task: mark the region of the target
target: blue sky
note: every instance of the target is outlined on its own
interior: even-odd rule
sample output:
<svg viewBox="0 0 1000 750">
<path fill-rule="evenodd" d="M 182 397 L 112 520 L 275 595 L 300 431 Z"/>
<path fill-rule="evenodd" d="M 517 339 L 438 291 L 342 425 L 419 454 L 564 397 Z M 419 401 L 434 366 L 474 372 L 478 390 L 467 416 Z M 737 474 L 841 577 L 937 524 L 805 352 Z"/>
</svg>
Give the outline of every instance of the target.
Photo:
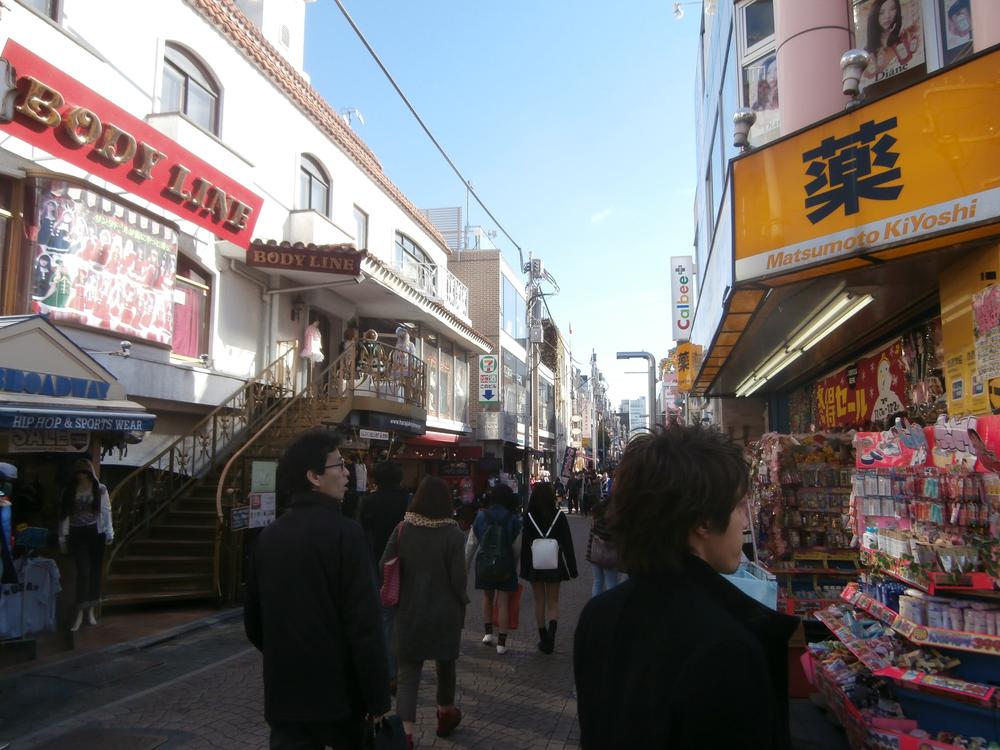
<svg viewBox="0 0 1000 750">
<path fill-rule="evenodd" d="M 645 394 L 646 378 L 624 373 L 644 369 L 642 361 L 616 362 L 615 351 L 644 349 L 661 358 L 671 345 L 668 312 L 670 254 L 690 254 L 693 239 L 694 153 L 694 80 L 700 8 L 692 5 L 678 22 L 666 0 L 627 0 L 615 4 L 593 0 L 510 0 L 489 3 L 478 0 L 345 0 L 345 5 L 420 114 L 493 213 L 523 248 L 541 257 L 562 288 L 548 302 L 564 333 L 572 323 L 573 358 L 586 364 L 594 347 L 615 401 Z M 331 0 L 307 4 L 306 69 L 316 87 L 336 109 L 358 108 L 367 122 L 353 126 L 379 158 L 386 173 L 419 208 L 465 205 L 466 191 L 422 131 Z M 492 227 L 489 218 L 472 202 L 469 223 Z M 495 239 L 516 266 L 516 251 L 501 233 Z"/>
</svg>

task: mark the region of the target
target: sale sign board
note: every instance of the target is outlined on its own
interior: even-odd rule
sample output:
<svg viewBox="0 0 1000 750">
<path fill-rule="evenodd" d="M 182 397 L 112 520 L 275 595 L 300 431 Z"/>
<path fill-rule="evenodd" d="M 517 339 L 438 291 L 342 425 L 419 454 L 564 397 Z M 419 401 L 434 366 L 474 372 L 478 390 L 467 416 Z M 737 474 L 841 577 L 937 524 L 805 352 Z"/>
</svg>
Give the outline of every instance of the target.
<svg viewBox="0 0 1000 750">
<path fill-rule="evenodd" d="M 853 366 L 842 370 L 820 381 L 817 386 L 816 396 L 820 426 L 824 429 L 856 426 L 871 422 L 880 423 L 898 412 L 903 411 L 908 401 L 901 342 L 897 340 L 872 356 L 861 359 Z"/>
</svg>

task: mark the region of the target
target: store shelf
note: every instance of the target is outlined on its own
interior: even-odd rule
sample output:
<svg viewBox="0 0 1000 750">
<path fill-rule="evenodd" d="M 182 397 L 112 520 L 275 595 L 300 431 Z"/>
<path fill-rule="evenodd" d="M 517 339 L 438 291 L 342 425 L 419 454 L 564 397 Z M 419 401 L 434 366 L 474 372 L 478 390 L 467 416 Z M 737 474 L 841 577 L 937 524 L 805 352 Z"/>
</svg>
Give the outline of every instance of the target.
<svg viewBox="0 0 1000 750">
<path fill-rule="evenodd" d="M 949 574 L 938 572 L 928 573 L 926 578 L 916 576 L 908 570 L 909 562 L 895 560 L 890 568 L 882 570 L 888 575 L 913 587 L 932 595 L 939 592 L 967 592 L 990 591 L 994 590 L 993 577 L 986 573 L 976 572 L 962 574 L 959 579 L 961 583 L 957 584 L 953 583 Z M 876 552 L 870 549 L 861 547 L 862 563 L 873 563 Z"/>
<path fill-rule="evenodd" d="M 932 627 L 916 624 L 859 590 L 856 583 L 850 583 L 842 593 L 841 599 L 881 621 L 916 645 L 957 650 L 994 656 L 1000 656 L 1000 636 L 979 634 Z"/>
<path fill-rule="evenodd" d="M 832 576 L 839 575 L 855 577 L 859 574 L 859 569 L 852 569 L 796 567 L 794 568 L 766 568 L 768 572 L 777 575 L 811 575 Z"/>
<path fill-rule="evenodd" d="M 887 660 L 871 651 L 863 639 L 856 638 L 849 628 L 845 625 L 842 619 L 827 610 L 814 613 L 814 617 L 825 625 L 851 652 L 859 661 L 873 673 L 877 673 L 881 670 L 891 666 Z"/>
<path fill-rule="evenodd" d="M 875 675 L 889 679 L 905 687 L 932 693 L 943 694 L 949 697 L 991 707 L 995 705 L 993 698 L 996 692 L 995 687 L 943 675 L 933 675 L 916 670 L 904 670 L 890 664 L 884 659 L 871 651 L 863 639 L 857 639 L 840 618 L 828 611 L 816 612 L 815 617 L 830 629 L 833 633 L 851 652 L 866 667 Z"/>
<path fill-rule="evenodd" d="M 954 749 L 954 745 L 940 742 L 926 738 L 920 739 L 918 745 L 915 738 L 903 732 L 887 727 L 878 727 L 869 722 L 818 660 L 810 654 L 816 678 L 816 687 L 826 700 L 828 705 L 845 728 L 848 738 L 853 749 L 858 750 L 864 747 L 894 747 L 903 748 L 918 747 L 930 750 L 943 750 Z M 892 724 L 892 720 L 884 720 L 885 724 Z"/>
</svg>

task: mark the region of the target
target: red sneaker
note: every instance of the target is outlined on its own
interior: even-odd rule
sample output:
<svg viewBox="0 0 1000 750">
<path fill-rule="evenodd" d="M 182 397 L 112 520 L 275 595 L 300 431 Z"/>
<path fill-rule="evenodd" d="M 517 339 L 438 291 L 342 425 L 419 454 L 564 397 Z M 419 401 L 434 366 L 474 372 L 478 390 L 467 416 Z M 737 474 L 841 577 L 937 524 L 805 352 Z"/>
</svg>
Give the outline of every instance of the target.
<svg viewBox="0 0 1000 750">
<path fill-rule="evenodd" d="M 438 723 L 437 736 L 444 738 L 450 735 L 460 723 L 462 718 L 462 714 L 459 708 L 455 707 L 449 708 L 438 708 L 437 713 Z"/>
</svg>

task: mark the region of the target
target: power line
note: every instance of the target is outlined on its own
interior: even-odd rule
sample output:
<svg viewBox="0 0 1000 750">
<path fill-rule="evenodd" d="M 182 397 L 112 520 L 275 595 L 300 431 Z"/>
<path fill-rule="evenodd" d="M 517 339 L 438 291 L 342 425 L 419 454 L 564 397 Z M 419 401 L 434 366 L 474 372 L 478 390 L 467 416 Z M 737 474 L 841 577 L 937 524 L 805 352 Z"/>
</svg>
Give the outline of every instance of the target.
<svg viewBox="0 0 1000 750">
<path fill-rule="evenodd" d="M 474 189 L 471 182 L 465 178 L 443 147 L 435 137 L 367 39 L 346 8 L 341 0 L 334 0 L 339 9 L 369 53 L 423 130 L 460 180 L 497 227 L 510 241 L 518 251 L 519 255 L 521 268 L 524 269 L 524 258 L 522 248 L 512 237 L 489 209 Z"/>
</svg>

